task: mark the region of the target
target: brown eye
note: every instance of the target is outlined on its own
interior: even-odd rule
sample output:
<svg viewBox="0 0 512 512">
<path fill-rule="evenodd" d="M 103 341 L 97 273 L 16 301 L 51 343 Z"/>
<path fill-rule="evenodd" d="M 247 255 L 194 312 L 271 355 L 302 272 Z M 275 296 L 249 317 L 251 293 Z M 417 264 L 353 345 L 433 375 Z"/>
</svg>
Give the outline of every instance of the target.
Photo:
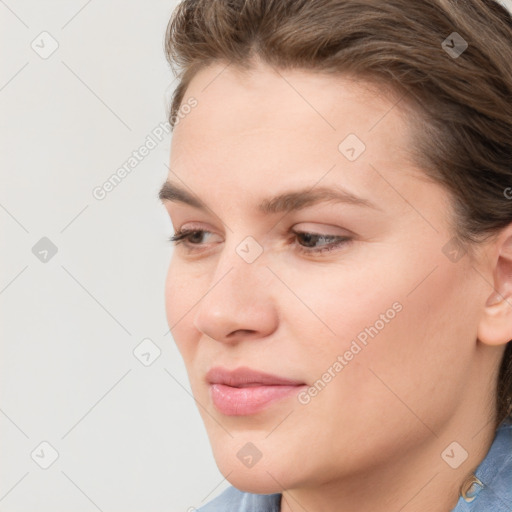
<svg viewBox="0 0 512 512">
<path fill-rule="evenodd" d="M 205 230 L 190 229 L 190 230 L 185 229 L 178 231 L 172 236 L 168 239 L 175 245 L 182 244 L 186 249 L 191 251 L 197 249 L 191 246 L 198 246 L 205 245 L 201 241 L 206 234 L 214 234 L 210 232 Z"/>
<path fill-rule="evenodd" d="M 352 240 L 350 237 L 342 236 L 318 234 L 316 233 L 292 231 L 298 240 L 302 240 L 304 244 L 299 243 L 297 247 L 299 252 L 313 254 L 327 252 L 336 249 Z M 314 245 L 323 240 L 324 241 L 331 241 L 331 243 L 325 244 L 316 249 Z"/>
</svg>

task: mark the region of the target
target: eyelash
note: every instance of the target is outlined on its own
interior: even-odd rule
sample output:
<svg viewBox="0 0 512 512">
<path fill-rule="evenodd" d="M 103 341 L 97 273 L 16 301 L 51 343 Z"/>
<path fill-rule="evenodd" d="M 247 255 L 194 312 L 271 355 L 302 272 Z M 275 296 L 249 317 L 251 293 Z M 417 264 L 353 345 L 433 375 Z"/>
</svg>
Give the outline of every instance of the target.
<svg viewBox="0 0 512 512">
<path fill-rule="evenodd" d="M 291 230 L 295 238 L 301 235 L 308 235 L 313 237 L 317 237 L 321 239 L 338 239 L 338 242 L 324 246 L 319 249 L 309 249 L 299 245 L 296 246 L 299 253 L 308 254 L 317 254 L 329 252 L 338 248 L 352 241 L 350 237 L 327 235 L 309 232 L 295 231 Z M 195 234 L 200 233 L 210 233 L 209 231 L 203 230 L 192 229 L 190 230 L 180 230 L 168 239 L 175 245 L 182 244 L 188 252 L 192 252 L 200 250 L 196 248 L 202 244 L 190 244 L 190 237 Z"/>
</svg>

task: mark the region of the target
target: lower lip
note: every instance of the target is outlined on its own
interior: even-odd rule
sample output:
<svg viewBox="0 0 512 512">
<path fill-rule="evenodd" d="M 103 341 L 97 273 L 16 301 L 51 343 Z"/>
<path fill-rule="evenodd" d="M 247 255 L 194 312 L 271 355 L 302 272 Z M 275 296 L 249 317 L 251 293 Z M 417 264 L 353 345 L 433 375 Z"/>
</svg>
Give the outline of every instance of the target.
<svg viewBox="0 0 512 512">
<path fill-rule="evenodd" d="M 220 384 L 210 384 L 210 394 L 214 404 L 219 411 L 226 415 L 235 416 L 248 415 L 257 413 L 276 401 L 296 395 L 306 385 L 287 385 L 263 385 L 259 386 L 238 388 Z"/>
</svg>

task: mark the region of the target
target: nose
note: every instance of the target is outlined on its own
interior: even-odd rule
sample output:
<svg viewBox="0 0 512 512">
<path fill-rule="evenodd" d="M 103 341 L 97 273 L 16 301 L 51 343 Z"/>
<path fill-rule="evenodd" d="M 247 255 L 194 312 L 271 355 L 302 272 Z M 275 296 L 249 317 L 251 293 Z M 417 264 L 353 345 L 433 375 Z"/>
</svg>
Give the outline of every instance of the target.
<svg viewBox="0 0 512 512">
<path fill-rule="evenodd" d="M 255 261 L 249 263 L 239 256 L 233 248 L 230 252 L 226 246 L 209 282 L 208 289 L 196 308 L 194 319 L 194 327 L 209 337 L 220 342 L 232 344 L 248 339 L 257 339 L 268 336 L 277 328 L 278 319 L 276 298 L 274 294 L 275 286 L 275 278 L 271 271 L 267 268 L 263 254 Z"/>
</svg>

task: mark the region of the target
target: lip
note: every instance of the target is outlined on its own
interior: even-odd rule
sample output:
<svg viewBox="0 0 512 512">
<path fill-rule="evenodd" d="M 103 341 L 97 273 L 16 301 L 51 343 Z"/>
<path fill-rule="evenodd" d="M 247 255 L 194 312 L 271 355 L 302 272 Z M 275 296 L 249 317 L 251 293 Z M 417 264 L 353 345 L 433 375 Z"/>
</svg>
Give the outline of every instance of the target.
<svg viewBox="0 0 512 512">
<path fill-rule="evenodd" d="M 213 367 L 206 375 L 206 379 L 209 384 L 210 396 L 216 408 L 223 414 L 231 416 L 237 416 L 255 414 L 261 411 L 275 402 L 296 395 L 306 384 L 300 381 L 286 378 L 245 367 L 240 367 L 231 371 L 221 367 Z"/>
<path fill-rule="evenodd" d="M 206 380 L 211 384 L 222 384 L 233 387 L 247 387 L 251 385 L 273 385 L 294 386 L 306 384 L 302 381 L 284 378 L 279 376 L 264 372 L 255 370 L 245 366 L 232 370 L 228 370 L 222 367 L 214 367 L 210 369 L 206 375 Z"/>
</svg>

